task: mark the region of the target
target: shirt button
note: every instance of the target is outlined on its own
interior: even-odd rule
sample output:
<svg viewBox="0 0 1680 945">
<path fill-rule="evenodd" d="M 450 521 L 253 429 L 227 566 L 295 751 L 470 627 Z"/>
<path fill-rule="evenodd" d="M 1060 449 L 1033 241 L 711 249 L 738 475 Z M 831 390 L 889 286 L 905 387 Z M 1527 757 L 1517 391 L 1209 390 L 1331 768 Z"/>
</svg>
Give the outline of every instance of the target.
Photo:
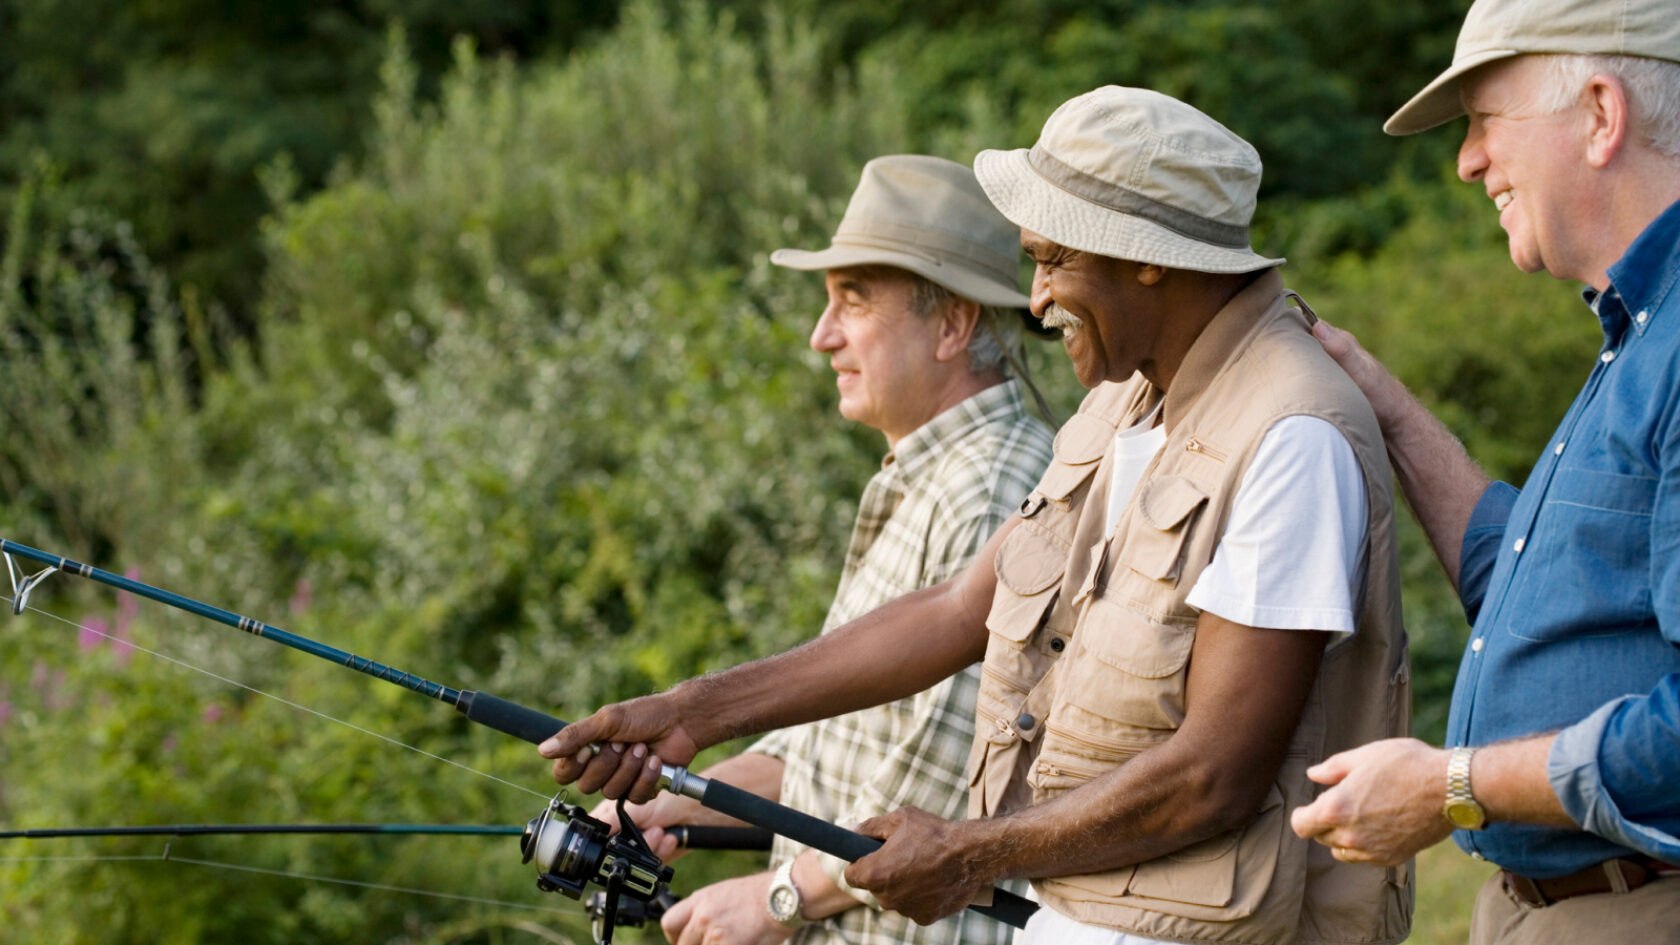
<svg viewBox="0 0 1680 945">
<path fill-rule="evenodd" d="M 1522 551 L 1525 545 L 1525 539 L 1518 537 L 1513 544 L 1513 550 L 1519 553 Z"/>
<path fill-rule="evenodd" d="M 1472 852 L 1470 855 L 1473 860 L 1480 861 L 1484 861 L 1485 857 L 1478 852 Z"/>
<path fill-rule="evenodd" d="M 1479 652 L 1483 649 L 1484 643 L 1483 638 L 1477 638 L 1472 641 L 1470 649 L 1474 652 Z"/>
<path fill-rule="evenodd" d="M 1639 324 L 1643 325 L 1649 320 L 1649 314 L 1647 310 L 1642 310 L 1635 315 L 1634 320 Z"/>
<path fill-rule="evenodd" d="M 1051 640 L 1049 645 L 1052 651 L 1059 653 L 1065 649 L 1065 642 L 1061 637 L 1056 637 Z"/>
<path fill-rule="evenodd" d="M 1016 719 L 1016 724 L 1020 729 L 1024 731 L 1032 729 L 1036 723 L 1035 719 L 1031 714 L 1023 713 Z"/>
<path fill-rule="evenodd" d="M 1608 350 L 1601 354 L 1600 358 L 1603 363 L 1607 364 L 1613 361 L 1616 356 L 1616 352 L 1613 350 Z"/>
<path fill-rule="evenodd" d="M 1564 450 L 1565 446 L 1565 442 L 1559 442 L 1556 446 L 1554 450 L 1554 455 L 1561 455 Z"/>
</svg>

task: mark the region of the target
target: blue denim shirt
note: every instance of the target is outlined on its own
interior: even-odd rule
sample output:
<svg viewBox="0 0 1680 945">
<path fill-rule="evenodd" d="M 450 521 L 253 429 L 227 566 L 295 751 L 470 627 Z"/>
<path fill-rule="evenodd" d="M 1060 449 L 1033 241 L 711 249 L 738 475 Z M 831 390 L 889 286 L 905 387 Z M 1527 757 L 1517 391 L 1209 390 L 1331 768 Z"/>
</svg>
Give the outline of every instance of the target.
<svg viewBox="0 0 1680 945">
<path fill-rule="evenodd" d="M 1449 745 L 1475 745 L 1557 730 L 1547 765 L 1552 786 L 1566 810 L 1586 831 L 1507 823 L 1453 835 L 1461 847 L 1518 873 L 1540 878 L 1562 875 L 1634 850 L 1680 864 L 1680 599 L 1680 290 L 1680 206 L 1677 202 L 1652 223 L 1609 271 L 1609 289 L 1584 293 L 1603 327 L 1604 342 L 1595 366 L 1520 493 L 1505 483 L 1490 485 L 1477 504 L 1462 542 L 1461 598 L 1474 628 L 1458 673 L 1448 723 Z"/>
</svg>

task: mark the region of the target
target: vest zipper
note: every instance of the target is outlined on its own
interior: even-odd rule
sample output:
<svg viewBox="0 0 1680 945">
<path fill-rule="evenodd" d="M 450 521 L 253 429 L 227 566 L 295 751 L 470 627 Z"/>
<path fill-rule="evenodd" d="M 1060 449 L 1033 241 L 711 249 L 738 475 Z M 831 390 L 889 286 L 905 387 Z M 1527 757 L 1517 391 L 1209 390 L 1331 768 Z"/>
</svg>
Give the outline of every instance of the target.
<svg viewBox="0 0 1680 945">
<path fill-rule="evenodd" d="M 1212 447 L 1196 437 L 1192 437 L 1185 445 L 1186 452 L 1204 455 L 1216 461 L 1223 461 L 1227 457 L 1227 453 Z"/>
</svg>

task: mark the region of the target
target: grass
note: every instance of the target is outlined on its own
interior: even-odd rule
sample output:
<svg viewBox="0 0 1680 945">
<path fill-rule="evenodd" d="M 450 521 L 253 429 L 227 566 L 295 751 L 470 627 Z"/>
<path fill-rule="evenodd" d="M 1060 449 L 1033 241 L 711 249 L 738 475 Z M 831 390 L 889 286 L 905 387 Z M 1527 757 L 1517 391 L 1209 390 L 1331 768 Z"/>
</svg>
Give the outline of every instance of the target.
<svg viewBox="0 0 1680 945">
<path fill-rule="evenodd" d="M 1412 934 L 1407 941 L 1413 945 L 1463 945 L 1468 938 L 1471 909 L 1478 890 L 1494 868 L 1492 864 L 1472 859 L 1449 841 L 1425 850 L 1417 859 L 1417 900 Z"/>
</svg>

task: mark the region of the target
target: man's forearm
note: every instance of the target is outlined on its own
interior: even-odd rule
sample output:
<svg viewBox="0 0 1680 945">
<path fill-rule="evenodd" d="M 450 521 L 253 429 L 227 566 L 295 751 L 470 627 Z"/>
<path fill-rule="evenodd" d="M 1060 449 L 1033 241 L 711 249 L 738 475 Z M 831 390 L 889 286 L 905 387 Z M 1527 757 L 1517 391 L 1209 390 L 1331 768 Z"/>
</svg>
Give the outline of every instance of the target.
<svg viewBox="0 0 1680 945">
<path fill-rule="evenodd" d="M 790 651 L 680 684 L 670 692 L 688 708 L 689 725 L 709 744 L 830 717 L 890 702 L 923 690 L 983 657 L 986 637 L 983 611 L 977 618 L 962 599 L 962 590 L 955 581 L 914 592 Z"/>
<path fill-rule="evenodd" d="M 1455 589 L 1459 586 L 1462 542 L 1475 505 L 1491 481 L 1466 453 L 1459 440 L 1395 379 L 1391 378 L 1402 400 L 1390 406 L 1390 419 L 1383 420 L 1383 433 L 1397 481 Z"/>
<path fill-rule="evenodd" d="M 1489 745 L 1479 749 L 1472 758 L 1470 777 L 1474 795 L 1490 821 L 1503 821 L 1578 828 L 1552 789 L 1548 776 L 1547 759 L 1556 735 L 1549 733 L 1517 740 Z"/>
</svg>

